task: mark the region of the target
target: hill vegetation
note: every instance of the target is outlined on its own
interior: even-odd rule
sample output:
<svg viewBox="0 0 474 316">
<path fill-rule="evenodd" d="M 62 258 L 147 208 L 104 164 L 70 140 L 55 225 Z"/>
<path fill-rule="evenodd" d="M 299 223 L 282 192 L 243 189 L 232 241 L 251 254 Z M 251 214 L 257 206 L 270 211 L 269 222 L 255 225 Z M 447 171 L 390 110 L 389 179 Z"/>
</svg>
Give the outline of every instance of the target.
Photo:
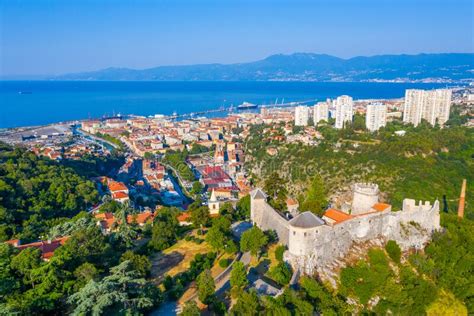
<svg viewBox="0 0 474 316">
<path fill-rule="evenodd" d="M 4 144 L 0 143 L 0 240 L 5 240 L 15 237 L 26 241 L 35 240 L 57 224 L 72 217 L 91 206 L 98 201 L 98 194 L 93 183 L 80 176 L 71 169 L 49 159 L 37 157 L 32 153 L 20 148 L 13 148 Z"/>
<path fill-rule="evenodd" d="M 466 178 L 468 183 L 474 183 L 474 130 L 459 126 L 441 129 L 431 127 L 427 124 L 420 124 L 417 128 L 396 122 L 390 123 L 375 134 L 364 131 L 363 126 L 357 126 L 358 117 L 355 118 L 354 125 L 338 131 L 330 126 L 317 127 L 324 138 L 317 146 L 309 146 L 298 143 L 287 143 L 272 136 L 284 134 L 281 126 L 276 128 L 263 125 L 253 126 L 245 144 L 247 155 L 246 167 L 250 170 L 255 184 L 271 191 L 275 189 L 268 185 L 277 175 L 289 193 L 279 197 L 282 203 L 288 194 L 298 198 L 302 206 L 316 205 L 307 198 L 311 196 L 319 196 L 318 201 L 323 200 L 325 191 L 333 198 L 348 190 L 350 185 L 355 182 L 374 182 L 378 184 L 386 201 L 393 204 L 395 210 L 400 209 L 403 198 L 432 201 L 439 199 L 445 211 L 455 212 L 457 205 L 462 179 Z M 466 207 L 468 216 L 473 218 L 474 211 L 468 201 Z M 267 154 L 267 148 L 278 148 L 278 153 L 273 156 Z M 396 130 L 406 130 L 405 136 L 394 135 Z"/>
</svg>

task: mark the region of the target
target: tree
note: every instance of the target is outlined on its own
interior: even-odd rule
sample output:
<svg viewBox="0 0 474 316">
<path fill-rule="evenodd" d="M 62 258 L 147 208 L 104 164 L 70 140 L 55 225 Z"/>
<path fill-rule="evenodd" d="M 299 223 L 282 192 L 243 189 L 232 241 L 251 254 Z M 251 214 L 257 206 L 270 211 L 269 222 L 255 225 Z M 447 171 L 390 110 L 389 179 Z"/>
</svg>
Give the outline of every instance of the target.
<svg viewBox="0 0 474 316">
<path fill-rule="evenodd" d="M 203 227 L 207 225 L 209 223 L 210 215 L 209 210 L 207 206 L 201 206 L 203 205 L 195 207 L 190 207 L 191 219 L 192 223 L 202 231 Z"/>
<path fill-rule="evenodd" d="M 250 218 L 250 195 L 247 195 L 243 197 L 237 202 L 236 208 L 236 212 L 234 213 L 238 214 L 235 216 L 237 220 L 238 219 L 243 220 L 247 218 Z"/>
<path fill-rule="evenodd" d="M 234 296 L 240 294 L 243 289 L 248 285 L 247 272 L 245 266 L 242 262 L 238 261 L 233 264 L 231 273 L 230 278 L 230 285 L 231 285 Z"/>
<path fill-rule="evenodd" d="M 274 172 L 265 180 L 264 187 L 265 192 L 271 197 L 270 204 L 278 210 L 283 210 L 286 206 L 286 201 L 287 191 L 285 186 L 285 182 L 280 176 L 277 172 Z"/>
<path fill-rule="evenodd" d="M 191 301 L 186 302 L 182 311 L 179 315 L 182 316 L 197 316 L 201 315 L 200 309 L 199 308 L 196 303 L 196 302 L 191 300 Z"/>
<path fill-rule="evenodd" d="M 280 262 L 269 270 L 269 274 L 271 278 L 281 285 L 286 285 L 290 282 L 292 273 L 287 263 L 283 262 Z"/>
<path fill-rule="evenodd" d="M 114 216 L 117 220 L 115 224 L 119 227 L 114 231 L 112 237 L 117 240 L 128 249 L 134 246 L 134 242 L 138 236 L 136 225 L 133 223 L 128 223 L 127 219 L 129 215 L 133 214 L 133 211 L 130 206 L 128 202 L 120 205 Z"/>
<path fill-rule="evenodd" d="M 336 315 L 345 314 L 349 312 L 347 303 L 345 302 L 345 298 L 338 295 L 334 295 L 331 293 L 321 284 L 318 281 L 307 276 L 303 276 L 300 281 L 303 292 L 306 296 L 306 300 L 307 300 L 313 304 L 318 312 L 327 315 Z"/>
<path fill-rule="evenodd" d="M 221 251 L 226 250 L 226 248 L 230 243 L 231 239 L 230 238 L 230 229 L 231 223 L 227 218 L 223 217 L 215 218 L 211 227 L 208 231 L 206 235 L 206 240 L 213 249 L 217 251 Z"/>
<path fill-rule="evenodd" d="M 233 307 L 230 314 L 233 315 L 258 315 L 261 310 L 261 304 L 257 295 L 256 291 L 252 289 L 248 292 L 244 291 L 240 294 L 236 303 Z"/>
<path fill-rule="evenodd" d="M 261 231 L 261 229 L 255 226 L 250 229 L 246 231 L 242 234 L 240 243 L 240 247 L 242 251 L 250 251 L 252 255 L 256 256 L 260 251 L 268 242 L 267 236 Z"/>
<path fill-rule="evenodd" d="M 199 299 L 202 303 L 207 304 L 211 303 L 211 301 L 214 295 L 215 289 L 215 285 L 214 280 L 209 269 L 206 269 L 199 275 L 196 281 Z"/>
<path fill-rule="evenodd" d="M 34 286 L 34 280 L 32 275 L 32 271 L 40 266 L 42 262 L 41 259 L 41 251 L 37 248 L 31 247 L 25 249 L 11 259 L 11 267 L 19 273 L 23 278 L 23 283 Z"/>
<path fill-rule="evenodd" d="M 11 294 L 15 289 L 19 287 L 20 283 L 18 279 L 14 274 L 11 265 L 11 261 L 15 253 L 15 249 L 10 245 L 5 243 L 1 243 L 0 246 L 0 300 L 9 294 Z"/>
<path fill-rule="evenodd" d="M 306 199 L 304 201 L 301 206 L 301 211 L 310 211 L 320 216 L 322 215 L 328 203 L 327 198 L 327 194 L 323 179 L 319 174 L 316 174 L 313 179 L 309 187 L 306 195 Z"/>
<path fill-rule="evenodd" d="M 81 265 L 75 269 L 74 274 L 76 278 L 76 282 L 75 286 L 76 290 L 81 288 L 91 280 L 96 280 L 99 274 L 99 272 L 97 268 L 92 264 L 88 262 L 86 262 Z"/>
<path fill-rule="evenodd" d="M 161 250 L 165 249 L 169 247 L 176 241 L 177 237 L 177 231 L 179 227 L 179 223 L 176 217 L 177 212 L 173 209 L 163 208 L 158 214 L 155 218 L 154 223 L 152 230 L 152 237 L 149 244 L 157 250 Z"/>
<path fill-rule="evenodd" d="M 396 263 L 400 263 L 401 255 L 401 250 L 397 243 L 393 240 L 389 240 L 385 246 L 385 250 L 386 250 L 390 258 Z"/>
<path fill-rule="evenodd" d="M 120 257 L 120 262 L 129 261 L 130 261 L 132 268 L 138 272 L 141 277 L 145 277 L 148 276 L 151 270 L 151 263 L 147 256 L 143 255 L 135 254 L 133 251 L 129 250 L 122 254 L 121 259 Z"/>
<path fill-rule="evenodd" d="M 204 188 L 202 184 L 198 181 L 194 181 L 193 183 L 191 192 L 196 195 L 201 193 Z"/>
<path fill-rule="evenodd" d="M 69 297 L 68 302 L 75 306 L 72 315 L 95 314 L 97 315 L 117 312 L 122 313 L 132 314 L 144 309 L 154 306 L 162 297 L 156 290 L 150 291 L 145 280 L 139 277 L 139 273 L 132 269 L 131 261 L 125 261 L 110 269 L 110 274 L 98 282 L 91 280 L 79 291 Z M 153 298 L 150 294 L 154 294 Z"/>
</svg>

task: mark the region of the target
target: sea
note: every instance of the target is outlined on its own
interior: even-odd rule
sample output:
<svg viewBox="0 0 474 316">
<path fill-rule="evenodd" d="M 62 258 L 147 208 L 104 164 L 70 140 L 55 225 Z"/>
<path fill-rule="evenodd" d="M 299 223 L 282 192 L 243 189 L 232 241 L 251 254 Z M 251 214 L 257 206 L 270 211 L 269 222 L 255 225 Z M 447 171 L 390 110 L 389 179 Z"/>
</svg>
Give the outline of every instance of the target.
<svg viewBox="0 0 474 316">
<path fill-rule="evenodd" d="M 259 105 L 303 101 L 309 101 L 308 104 L 345 94 L 349 95 L 356 99 L 383 99 L 403 97 L 406 89 L 413 88 L 428 89 L 445 87 L 445 84 L 405 83 L 357 83 L 335 82 L 186 82 L 138 81 L 0 81 L 0 128 L 6 128 L 43 125 L 60 122 L 92 118 L 98 118 L 129 114 L 148 116 L 158 114 L 169 115 L 173 113 L 183 114 L 240 105 L 245 101 Z M 226 115 L 221 112 L 213 115 Z"/>
</svg>

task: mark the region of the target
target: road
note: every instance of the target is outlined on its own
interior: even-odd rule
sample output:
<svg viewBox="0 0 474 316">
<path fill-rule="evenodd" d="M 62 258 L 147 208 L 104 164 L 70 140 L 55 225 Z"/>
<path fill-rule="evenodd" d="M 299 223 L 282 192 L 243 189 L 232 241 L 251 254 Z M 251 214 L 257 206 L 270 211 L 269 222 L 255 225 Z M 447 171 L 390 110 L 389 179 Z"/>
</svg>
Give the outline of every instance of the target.
<svg viewBox="0 0 474 316">
<path fill-rule="evenodd" d="M 233 263 L 224 271 L 214 278 L 216 286 L 215 296 L 222 296 L 226 291 L 230 289 L 230 273 L 232 269 L 232 265 L 238 260 L 243 263 L 247 266 L 250 262 L 251 258 L 250 252 L 246 252 L 242 254 L 239 253 Z M 167 301 L 162 304 L 159 308 L 149 314 L 155 316 L 162 315 L 175 315 L 183 310 L 181 306 L 185 304 L 178 305 L 176 301 Z M 188 301 L 196 299 L 198 294 L 197 292 L 189 298 Z"/>
</svg>

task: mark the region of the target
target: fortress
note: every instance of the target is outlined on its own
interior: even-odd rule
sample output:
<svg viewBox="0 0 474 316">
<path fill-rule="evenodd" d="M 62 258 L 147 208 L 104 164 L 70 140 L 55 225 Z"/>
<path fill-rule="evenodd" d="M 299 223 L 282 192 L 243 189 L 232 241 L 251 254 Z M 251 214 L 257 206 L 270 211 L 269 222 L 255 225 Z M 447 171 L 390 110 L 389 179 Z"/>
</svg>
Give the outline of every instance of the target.
<svg viewBox="0 0 474 316">
<path fill-rule="evenodd" d="M 352 187 L 353 195 L 352 203 L 348 212 L 335 209 L 328 209 L 321 218 L 308 211 L 299 214 L 290 220 L 267 204 L 267 196 L 262 190 L 256 189 L 251 192 L 251 221 L 263 230 L 275 230 L 279 237 L 280 242 L 286 245 L 288 249 L 285 253 L 285 260 L 291 264 L 293 268 L 307 274 L 313 274 L 321 267 L 329 266 L 336 260 L 345 256 L 354 244 L 380 239 L 384 241 L 395 240 L 403 250 L 411 248 L 421 249 L 431 238 L 433 231 L 440 229 L 439 201 L 435 201 L 433 205 L 427 202 L 417 204 L 413 199 L 404 199 L 402 209 L 393 213 L 391 205 L 379 202 L 379 190 L 378 185 L 369 183 L 357 183 Z"/>
</svg>

